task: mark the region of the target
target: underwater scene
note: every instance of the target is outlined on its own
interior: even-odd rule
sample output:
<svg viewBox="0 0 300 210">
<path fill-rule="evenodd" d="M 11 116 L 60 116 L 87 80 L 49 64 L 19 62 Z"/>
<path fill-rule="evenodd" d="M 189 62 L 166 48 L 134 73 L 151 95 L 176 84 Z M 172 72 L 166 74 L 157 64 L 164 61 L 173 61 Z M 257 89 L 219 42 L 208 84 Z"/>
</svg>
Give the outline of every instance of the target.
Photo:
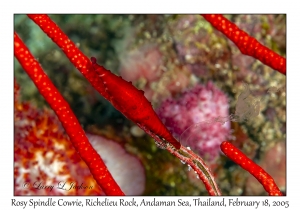
<svg viewBox="0 0 300 210">
<path fill-rule="evenodd" d="M 60 39 L 52 41 L 30 17 L 22 14 L 14 16 L 14 31 L 24 43 L 66 101 L 85 133 L 92 147 L 101 157 L 113 178 L 125 195 L 173 196 L 177 195 L 202 196 L 212 195 L 237 196 L 259 196 L 274 195 L 250 173 L 265 177 L 269 185 L 274 182 L 278 193 L 286 195 L 286 80 L 285 71 L 268 64 L 268 60 L 275 64 L 274 58 L 266 53 L 261 61 L 254 56 L 244 55 L 249 51 L 258 56 L 259 47 L 246 48 L 242 53 L 234 41 L 230 40 L 222 29 L 213 26 L 215 20 L 206 15 L 186 14 L 148 14 L 62 15 L 54 14 L 49 16 L 76 46 L 90 61 L 86 64 L 88 70 L 80 72 L 75 68 L 83 68 L 80 63 L 75 67 L 65 54 L 62 48 L 54 43 L 68 41 Z M 26 71 L 19 60 L 15 42 L 14 75 L 14 195 L 108 195 L 107 191 L 100 186 L 91 167 L 83 154 L 76 147 L 69 132 L 72 128 L 72 120 L 65 125 L 55 111 L 56 105 L 49 105 Z M 225 18 L 269 49 L 285 59 L 286 55 L 286 15 L 268 14 L 264 15 L 252 14 L 226 14 L 218 18 Z M 239 156 L 235 156 L 228 151 L 232 146 L 243 153 Z M 59 110 L 64 117 L 70 110 Z M 98 85 L 102 90 L 100 94 L 94 87 Z M 228 24 L 228 30 L 236 29 Z M 48 94 L 50 100 L 56 97 Z M 75 127 L 72 134 L 77 135 Z"/>
</svg>

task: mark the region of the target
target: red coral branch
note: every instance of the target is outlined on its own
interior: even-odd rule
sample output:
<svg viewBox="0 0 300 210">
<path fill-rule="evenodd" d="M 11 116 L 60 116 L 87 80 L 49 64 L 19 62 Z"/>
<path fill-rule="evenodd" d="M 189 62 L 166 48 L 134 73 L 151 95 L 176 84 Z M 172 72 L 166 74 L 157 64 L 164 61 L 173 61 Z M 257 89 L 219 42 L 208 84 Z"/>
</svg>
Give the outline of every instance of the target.
<svg viewBox="0 0 300 210">
<path fill-rule="evenodd" d="M 154 134 L 148 131 L 145 131 L 156 140 L 158 148 L 159 147 L 167 150 L 173 155 L 178 158 L 183 162 L 181 163 L 186 163 L 193 168 L 203 183 L 209 194 L 209 195 L 214 196 L 220 196 L 221 192 L 217 184 L 211 171 L 202 158 L 197 155 L 191 150 L 187 148 L 182 145 L 181 146 L 180 150 L 175 150 L 173 146 L 172 146 L 168 143 L 166 143 L 159 138 Z"/>
<path fill-rule="evenodd" d="M 136 123 L 144 130 L 149 130 L 163 138 L 172 144 L 177 149 L 179 149 L 181 144 L 173 137 L 160 120 L 156 114 L 148 100 L 132 85 L 121 78 L 114 75 L 108 70 L 101 66 L 97 65 L 94 59 L 92 68 L 90 60 L 86 57 L 57 25 L 52 21 L 48 15 L 28 15 L 53 41 L 55 43 L 61 48 L 68 58 L 73 64 L 86 78 L 101 95 L 111 102 L 113 106 L 125 115 L 129 119 Z M 115 86 L 109 89 L 109 83 L 104 81 L 105 78 L 116 85 L 124 84 L 119 89 Z M 106 77 L 101 76 L 97 73 L 97 69 L 105 72 Z M 136 97 L 138 97 L 133 101 L 131 100 Z M 133 102 L 136 102 L 134 105 Z"/>
<path fill-rule="evenodd" d="M 216 29 L 220 31 L 225 35 L 232 41 L 233 41 L 243 54 L 251 56 L 259 60 L 263 63 L 267 65 L 285 75 L 286 75 L 286 59 L 259 43 L 256 39 L 252 37 L 242 30 L 238 28 L 235 24 L 231 22 L 222 15 L 206 14 L 207 15 L 202 15 L 205 19 L 213 25 Z"/>
<path fill-rule="evenodd" d="M 50 18 L 48 15 L 36 15 L 32 14 L 27 16 L 34 21 L 44 32 L 46 34 L 51 38 L 53 42 L 57 44 L 65 54 L 73 65 L 77 68 L 92 85 L 103 97 L 109 100 L 109 97 L 105 90 L 104 86 L 101 80 L 97 74 L 93 69 L 90 61 L 88 57 L 84 55 L 68 37 Z"/>
<path fill-rule="evenodd" d="M 271 176 L 259 166 L 245 155 L 232 144 L 228 141 L 224 141 L 221 145 L 221 149 L 226 156 L 239 165 L 244 169 L 253 175 L 263 186 L 266 191 L 272 196 L 281 196 L 282 194 Z"/>
<path fill-rule="evenodd" d="M 103 161 L 99 155 L 94 149 L 89 142 L 75 115 L 73 113 L 68 104 L 56 88 L 48 77 L 25 45 L 16 33 L 14 33 L 14 54 L 24 69 L 35 84 L 39 91 L 51 107 L 55 112 L 69 136 L 72 143 L 75 148 L 78 152 L 81 157 L 86 163 L 95 179 L 100 186 L 107 195 L 124 195 L 124 194 L 109 172 Z"/>
<path fill-rule="evenodd" d="M 157 130 L 157 122 L 153 124 L 149 117 L 156 115 L 154 111 L 146 111 L 148 116 L 141 119 L 137 119 L 143 111 L 140 109 L 147 105 L 152 109 L 151 105 L 147 100 L 145 101 L 142 94 L 130 84 L 126 82 L 101 66 L 97 65 L 95 59 L 89 60 L 47 15 L 28 15 L 63 51 L 76 68 L 82 73 L 99 93 L 108 100 L 120 111 L 128 118 L 136 123 L 150 135 L 162 146 L 175 156 L 186 162 L 198 173 L 210 195 L 220 195 L 220 192 L 209 169 L 201 158 L 199 158 L 186 148 L 182 146 L 166 131 L 160 125 Z M 106 168 L 102 167 L 103 162 L 99 156 L 87 141 L 86 137 L 75 116 L 71 111 L 68 104 L 63 99 L 39 66 L 17 35 L 15 33 L 15 55 L 23 67 L 27 72 L 42 94 L 59 117 L 69 136 L 75 147 L 90 168 L 92 173 L 99 184 L 107 194 L 112 194 L 123 193 L 120 189 L 113 185 L 114 180 L 109 178 L 109 173 Z M 221 15 L 203 15 L 205 19 L 212 23 L 217 29 L 221 31 L 239 47 L 242 53 L 252 56 L 282 73 L 286 75 L 286 60 L 282 57 L 262 45 L 257 41 Z M 231 159 L 255 176 L 263 185 L 270 195 L 282 195 L 271 176 L 228 142 L 223 142 L 221 146 L 222 151 Z M 117 84 L 119 89 L 114 91 Z M 136 95 L 137 99 L 131 101 Z M 165 140 L 169 141 L 172 145 L 164 141 Z M 137 108 L 134 104 L 138 104 Z"/>
<path fill-rule="evenodd" d="M 62 49 L 69 59 L 75 66 L 92 84 L 99 92 L 127 117 L 135 122 L 158 142 L 166 147 L 169 151 L 171 153 L 180 159 L 190 164 L 192 168 L 196 171 L 207 189 L 210 195 L 219 195 L 221 194 L 208 167 L 204 163 L 202 159 L 180 145 L 180 144 L 169 132 L 161 122 L 152 108 L 151 104 L 146 99 L 142 93 L 129 83 L 125 81 L 121 78 L 114 75 L 109 71 L 97 64 L 95 58 L 92 58 L 92 67 L 89 60 L 47 15 L 28 15 L 33 21 L 39 25 L 44 32 Z M 176 149 L 169 144 L 164 142 L 164 140 L 169 141 Z M 162 139 L 156 135 L 163 137 Z M 98 85 L 102 82 L 101 86 Z M 116 88 L 117 85 L 120 88 Z M 180 148 L 180 150 L 175 150 Z"/>
<path fill-rule="evenodd" d="M 113 104 L 115 108 L 122 112 L 128 119 L 130 119 L 137 124 L 144 130 L 149 130 L 157 135 L 162 137 L 173 145 L 176 149 L 180 149 L 181 144 L 170 133 L 154 111 L 151 104 L 144 95 L 144 91 L 140 90 L 133 86 L 131 82 L 128 82 L 117 76 L 112 73 L 96 63 L 96 59 L 92 57 L 93 68 L 97 73 L 101 79 L 105 87 L 106 92 L 110 95 L 109 101 Z"/>
</svg>

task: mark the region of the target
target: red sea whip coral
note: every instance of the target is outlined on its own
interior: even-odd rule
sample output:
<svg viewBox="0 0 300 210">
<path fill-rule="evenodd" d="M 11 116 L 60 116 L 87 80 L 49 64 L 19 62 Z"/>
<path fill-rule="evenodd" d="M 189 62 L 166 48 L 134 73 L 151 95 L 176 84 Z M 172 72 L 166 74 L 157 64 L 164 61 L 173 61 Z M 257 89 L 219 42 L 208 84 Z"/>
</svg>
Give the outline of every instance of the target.
<svg viewBox="0 0 300 210">
<path fill-rule="evenodd" d="M 209 169 L 202 159 L 186 148 L 181 146 L 179 142 L 174 139 L 159 120 L 154 111 L 150 111 L 150 103 L 141 95 L 141 91 L 136 90 L 131 84 L 112 74 L 107 70 L 96 64 L 96 59 L 92 57 L 92 64 L 87 58 L 47 15 L 29 15 L 43 30 L 61 48 L 70 60 L 91 83 L 104 97 L 123 111 L 123 114 L 137 123 L 135 118 L 140 116 L 127 111 L 136 111 L 148 113 L 153 119 L 157 119 L 160 123 L 151 123 L 148 116 L 139 126 L 142 128 L 167 150 L 172 154 L 189 164 L 194 169 L 201 179 L 210 195 L 220 195 L 220 192 Z M 22 50 L 15 50 L 15 54 L 24 68 L 30 75 L 31 78 L 35 83 L 42 94 L 55 111 L 56 108 L 51 100 L 53 95 L 58 96 L 58 92 L 50 82 L 50 80 L 43 74 L 44 80 L 40 81 L 33 76 L 37 76 L 30 71 L 31 61 L 39 69 L 33 68 L 34 72 L 38 70 L 41 75 L 41 69 L 31 55 L 28 60 L 28 50 L 24 50 L 26 47 L 19 39 L 15 41 L 15 47 L 22 45 Z M 92 154 L 83 151 L 84 158 L 90 168 L 92 173 L 100 185 L 104 187 L 107 193 L 114 194 L 118 191 L 119 187 L 115 186 L 111 178 L 105 176 L 95 177 L 99 173 L 98 168 L 100 163 L 101 169 L 107 172 L 101 159 L 96 159 L 93 150 Z M 70 117 L 75 120 L 74 124 L 77 128 L 76 131 L 82 130 L 75 122 L 77 121 L 74 115 L 66 116 L 71 111 L 68 109 L 69 112 L 64 114 L 59 112 L 56 112 L 63 124 L 66 130 L 73 139 L 76 147 L 80 137 L 85 138 L 81 133 L 79 137 L 72 132 L 73 128 L 70 128 L 68 124 Z M 129 97 L 139 94 L 138 104 L 144 108 L 147 107 L 147 110 L 139 109 L 135 106 L 127 109 L 119 104 L 118 100 L 126 101 Z M 125 85 L 124 91 L 129 91 L 129 95 L 120 96 L 120 92 L 114 92 L 110 87 L 113 83 L 121 83 Z M 163 138 L 172 142 L 176 148 L 181 150 L 177 150 L 170 144 L 165 142 L 158 135 L 163 134 Z M 67 103 L 60 97 L 60 101 L 63 100 L 63 108 L 68 107 Z M 40 83 L 46 82 L 46 86 L 52 86 L 45 89 Z M 83 146 L 87 146 L 86 141 L 82 142 Z M 86 149 L 80 147 L 77 149 Z M 22 60 L 25 57 L 26 61 Z M 88 150 L 93 148 L 88 147 Z M 63 118 L 68 117 L 67 120 Z"/>
<path fill-rule="evenodd" d="M 32 55 L 28 49 L 15 32 L 14 35 L 14 53 L 16 57 L 24 69 L 33 81 L 43 96 L 50 105 L 55 112 L 69 136 L 72 143 L 75 148 L 88 166 L 95 179 L 107 195 L 124 195 L 120 188 L 112 177 L 101 158 L 94 149 L 89 142 L 84 132 L 75 116 L 71 110 L 68 104 L 60 94 L 56 88 L 42 69 L 39 64 Z"/>
<path fill-rule="evenodd" d="M 284 142 L 280 141 L 280 142 L 275 143 L 264 155 L 259 161 L 259 165 L 271 175 L 278 186 L 278 187 L 283 193 L 286 189 L 286 162 L 287 164 L 286 157 L 286 146 Z M 249 176 L 247 180 L 246 187 L 245 186 L 246 195 L 258 195 L 263 193 L 264 192 L 264 188 L 263 187 L 259 182 L 255 180 L 255 177 L 251 176 Z"/>
<path fill-rule="evenodd" d="M 87 166 L 82 160 L 72 145 L 64 131 L 59 120 L 53 111 L 46 108 L 39 110 L 31 104 L 26 102 L 20 102 L 19 98 L 19 87 L 15 82 L 14 90 L 15 94 L 14 113 L 14 171 L 15 195 L 100 195 L 104 194 L 101 188 L 97 184 L 90 172 Z M 80 189 L 72 188 L 72 186 L 82 186 L 88 188 Z"/>
<path fill-rule="evenodd" d="M 253 175 L 263 186 L 265 189 L 269 194 L 269 195 L 274 196 L 282 195 L 282 194 L 271 176 L 259 166 L 250 159 L 245 155 L 238 149 L 229 142 L 228 141 L 224 141 L 220 146 L 224 154 L 247 171 Z"/>
<path fill-rule="evenodd" d="M 230 129 L 230 123 L 226 122 L 224 125 L 216 122 L 208 123 L 206 122 L 213 120 L 218 117 L 225 117 L 229 115 L 228 109 L 229 109 L 227 96 L 210 81 L 207 85 L 197 85 L 192 89 L 185 92 L 178 99 L 166 99 L 156 111 L 164 123 L 169 129 L 178 139 L 184 131 L 186 131 L 181 138 L 181 143 L 186 146 L 189 146 L 203 157 L 208 156 L 208 159 L 213 160 L 219 153 L 219 145 L 228 137 Z M 191 126 L 196 124 L 200 125 L 193 129 Z"/>
<path fill-rule="evenodd" d="M 15 83 L 14 90 L 15 94 L 14 113 L 14 129 L 15 133 L 14 150 L 14 171 L 15 195 L 105 195 L 103 191 L 97 184 L 86 165 L 77 153 L 65 132 L 59 120 L 53 111 L 47 108 L 39 109 L 27 102 L 20 102 L 19 98 L 19 86 Z M 117 143 L 99 136 L 88 134 L 89 140 L 95 149 L 101 156 L 112 175 L 126 195 L 141 195 L 145 187 L 145 173 L 142 165 L 138 159 L 128 153 Z M 135 182 L 131 181 L 134 176 Z"/>
<path fill-rule="evenodd" d="M 55 32 L 56 34 L 56 31 Z M 79 54 L 79 56 L 80 56 L 80 55 Z M 76 59 L 76 56 L 75 57 Z M 72 60 L 73 60 L 73 59 L 72 58 Z"/>
<path fill-rule="evenodd" d="M 243 54 L 251 56 L 259 60 L 263 63 L 267 65 L 281 73 L 285 75 L 286 73 L 286 59 L 261 44 L 254 38 L 250 36 L 245 32 L 237 27 L 234 23 L 232 23 L 222 15 L 214 14 L 206 14 L 202 15 L 206 20 L 210 22 L 213 26 L 224 34 L 232 41 L 233 41 Z"/>
<path fill-rule="evenodd" d="M 54 22 L 46 15 L 28 15 L 64 52 L 65 54 L 74 65 L 90 82 L 97 91 L 105 98 L 112 103 L 116 109 L 123 113 L 126 117 L 139 125 L 146 132 L 151 135 L 150 133 L 157 135 L 162 138 L 171 143 L 176 149 L 180 149 L 180 143 L 172 136 L 159 119 L 148 100 L 144 97 L 144 92 L 135 88 L 132 84 L 113 74 L 108 70 L 96 63 L 96 59 L 92 57 L 91 61 L 85 56 Z M 125 91 L 116 91 L 116 85 L 121 86 L 119 87 Z"/>
</svg>

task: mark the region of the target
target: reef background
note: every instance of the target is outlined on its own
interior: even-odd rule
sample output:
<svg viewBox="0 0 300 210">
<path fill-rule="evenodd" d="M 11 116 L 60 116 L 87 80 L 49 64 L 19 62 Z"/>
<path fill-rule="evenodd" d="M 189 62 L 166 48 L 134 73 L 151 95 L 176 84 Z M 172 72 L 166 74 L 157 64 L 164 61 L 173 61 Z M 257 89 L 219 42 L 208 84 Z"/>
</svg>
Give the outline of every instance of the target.
<svg viewBox="0 0 300 210">
<path fill-rule="evenodd" d="M 233 143 L 271 174 L 282 191 L 285 192 L 286 180 L 286 96 L 285 91 L 268 92 L 272 86 L 280 90 L 286 90 L 286 77 L 248 56 L 241 54 L 234 44 L 214 28 L 199 15 L 49 15 L 87 56 L 96 57 L 99 63 L 114 73 L 130 79 L 136 87 L 144 90 L 148 98 L 156 109 L 168 98 L 179 98 L 181 94 L 198 84 L 206 84 L 210 81 L 226 94 L 229 100 L 229 113 L 234 113 L 238 97 L 244 88 L 243 84 L 247 83 L 254 96 L 260 99 L 260 114 L 255 119 L 239 123 L 231 123 Z M 124 146 L 126 150 L 140 159 L 146 171 L 146 188 L 143 195 L 207 195 L 204 186 L 188 168 L 166 151 L 159 149 L 151 138 L 139 131 L 136 126 L 117 111 L 97 93 L 67 59 L 57 46 L 25 15 L 15 15 L 15 29 L 33 54 L 37 58 L 48 75 L 70 105 L 75 114 L 86 131 L 112 139 Z M 224 15 L 260 42 L 281 55 L 286 57 L 286 15 Z M 223 195 L 266 195 L 260 184 L 245 171 L 221 154 L 211 165 Z M 27 101 L 41 108 L 48 106 L 31 81 L 15 59 L 14 77 L 21 88 L 22 101 Z"/>
</svg>

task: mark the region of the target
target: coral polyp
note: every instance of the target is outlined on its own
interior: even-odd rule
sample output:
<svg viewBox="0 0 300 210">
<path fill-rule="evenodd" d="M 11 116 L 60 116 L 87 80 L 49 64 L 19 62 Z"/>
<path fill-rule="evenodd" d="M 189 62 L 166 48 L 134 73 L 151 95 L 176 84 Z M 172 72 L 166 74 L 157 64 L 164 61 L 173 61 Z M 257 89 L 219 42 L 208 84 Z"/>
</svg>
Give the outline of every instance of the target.
<svg viewBox="0 0 300 210">
<path fill-rule="evenodd" d="M 180 138 L 183 145 L 188 146 L 197 151 L 198 154 L 203 157 L 207 156 L 210 161 L 219 155 L 219 146 L 222 141 L 226 140 L 230 133 L 230 122 L 225 122 L 224 124 L 212 121 L 219 117 L 225 117 L 229 115 L 229 108 L 228 99 L 225 93 L 224 93 L 211 82 L 209 82 L 205 85 L 197 85 L 193 88 L 184 92 L 181 96 L 175 99 L 174 98 L 170 98 L 162 102 L 161 106 L 156 110 L 159 116 L 175 137 Z"/>
<path fill-rule="evenodd" d="M 40 110 L 30 103 L 24 102 L 20 102 L 19 97 L 20 87 L 15 83 L 15 145 L 14 143 L 15 159 L 14 169 L 15 177 L 15 195 L 105 195 L 101 188 L 97 184 L 86 165 L 77 153 L 63 129 L 59 120 L 52 110 L 45 108 Z M 88 134 L 89 140 L 98 153 L 102 156 L 112 175 L 124 192 L 128 195 L 140 195 L 144 192 L 145 184 L 145 175 L 143 166 L 137 158 L 129 154 L 117 143 L 99 136 Z M 131 177 L 136 177 L 135 182 L 131 182 Z"/>
<path fill-rule="evenodd" d="M 71 143 L 62 126 L 59 120 L 52 110 L 47 108 L 39 109 L 27 102 L 20 102 L 19 97 L 19 86 L 15 83 L 15 105 L 14 116 L 15 124 L 14 159 L 15 195 L 103 195 L 103 191 L 97 184 L 90 172 L 87 166 L 80 157 Z M 86 186 L 92 186 L 81 190 L 71 187 L 77 185 L 81 185 L 82 183 Z"/>
</svg>

